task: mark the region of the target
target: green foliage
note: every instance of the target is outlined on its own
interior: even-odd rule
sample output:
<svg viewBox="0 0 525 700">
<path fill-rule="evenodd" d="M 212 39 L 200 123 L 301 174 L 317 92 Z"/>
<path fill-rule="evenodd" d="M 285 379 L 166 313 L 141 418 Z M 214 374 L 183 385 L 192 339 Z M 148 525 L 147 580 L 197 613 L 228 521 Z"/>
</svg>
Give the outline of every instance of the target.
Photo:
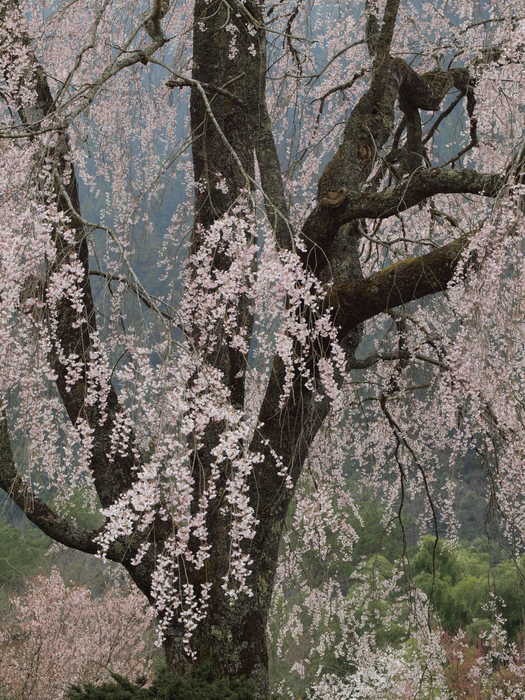
<svg viewBox="0 0 525 700">
<path fill-rule="evenodd" d="M 494 582 L 493 588 L 496 596 L 502 600 L 504 604 L 504 608 L 503 612 L 506 619 L 506 629 L 513 638 L 524 624 L 525 616 L 525 557 L 521 557 L 518 561 L 509 560 L 503 561 L 495 567 L 493 576 Z"/>
<path fill-rule="evenodd" d="M 241 678 L 237 679 L 219 678 L 214 677 L 209 667 L 199 667 L 192 675 L 183 676 L 175 674 L 166 670 L 160 672 L 153 685 L 147 688 L 139 686 L 116 674 L 112 674 L 114 681 L 98 686 L 90 684 L 82 686 L 73 686 L 68 695 L 69 700 L 223 700 L 253 700 L 254 694 L 254 688 L 250 681 Z"/>
<path fill-rule="evenodd" d="M 398 645 L 406 640 L 406 628 L 391 618 L 390 613 L 393 600 L 382 596 L 382 582 L 390 580 L 394 572 L 394 566 L 383 554 L 373 554 L 361 564 L 359 580 L 349 590 L 348 595 L 352 594 L 354 588 L 362 585 L 362 581 L 366 579 L 370 597 L 367 599 L 365 609 L 357 609 L 358 616 L 362 614 L 369 620 L 369 631 L 373 633 L 377 642 L 380 647 L 388 645 Z"/>
<path fill-rule="evenodd" d="M 413 560 L 413 568 L 415 573 L 425 573 L 432 574 L 434 571 L 439 572 L 439 578 L 451 585 L 455 584 L 461 576 L 461 571 L 455 550 L 448 541 L 438 540 L 437 543 L 433 536 L 427 535 L 422 538 Z"/>
<path fill-rule="evenodd" d="M 403 548 L 400 527 L 398 522 L 386 533 L 383 521 L 384 509 L 377 500 L 366 500 L 359 504 L 359 513 L 362 524 L 351 518 L 354 527 L 359 538 L 354 547 L 353 556 L 353 561 L 357 562 L 371 555 L 380 554 L 384 555 L 392 562 L 401 557 Z"/>
<path fill-rule="evenodd" d="M 5 597 L 23 583 L 24 579 L 39 572 L 46 565 L 45 554 L 51 541 L 37 529 L 28 526 L 20 528 L 0 521 L 0 596 Z M 0 598 L 0 604 L 4 601 Z"/>
<path fill-rule="evenodd" d="M 31 524 L 24 518 L 16 525 L 5 519 L 0 514 L 0 602 L 13 591 L 19 588 L 27 578 L 50 569 L 55 562 L 51 559 L 47 558 L 46 554 L 52 540 Z M 85 506 L 85 499 L 79 490 L 70 499 L 67 503 L 61 503 L 59 509 L 61 513 L 67 517 L 75 520 L 79 526 L 85 529 L 94 529 L 100 526 L 103 521 L 102 515 L 93 512 Z M 49 497 L 50 507 L 56 507 L 55 501 Z"/>
<path fill-rule="evenodd" d="M 17 516 L 16 512 L 10 511 L 9 517 L 0 515 L 0 609 L 5 606 L 12 593 L 21 589 L 27 579 L 38 574 L 48 573 L 53 567 L 59 568 L 66 579 L 75 583 L 88 586 L 97 595 L 102 594 L 107 585 L 106 571 L 111 567 L 115 569 L 119 566 L 106 561 L 94 560 L 92 556 L 73 550 L 59 549 L 51 554 L 47 551 L 53 541 L 34 527 L 22 516 Z M 67 502 L 57 502 L 51 497 L 46 498 L 51 507 L 75 522 L 80 527 L 88 530 L 95 529 L 102 524 L 104 518 L 98 513 L 94 512 L 86 504 L 86 499 L 82 491 L 76 491 Z"/>
<path fill-rule="evenodd" d="M 54 498 L 48 499 L 51 506 L 67 518 L 75 521 L 79 527 L 88 530 L 93 530 L 102 526 L 104 522 L 104 518 L 101 513 L 93 509 L 86 494 L 79 488 L 71 494 L 66 503 L 61 499 L 58 503 Z"/>
<path fill-rule="evenodd" d="M 429 596 L 445 630 L 454 634 L 459 628 L 465 629 L 473 641 L 489 625 L 487 609 L 490 593 L 502 602 L 507 632 L 514 638 L 523 625 L 525 617 L 525 557 L 516 560 L 510 559 L 503 559 L 497 564 L 491 566 L 489 554 L 478 547 L 462 545 L 452 546 L 449 542 L 439 541 L 434 551 L 434 537 L 426 536 L 421 541 L 412 561 L 414 575 L 413 583 Z"/>
<path fill-rule="evenodd" d="M 144 688 L 134 684 L 118 674 L 111 674 L 115 682 L 108 682 L 98 686 L 88 684 L 81 686 L 73 686 L 68 693 L 69 700 L 101 700 L 110 698 L 113 700 L 126 700 L 148 698 L 154 697 L 151 693 L 153 688 Z M 158 698 L 164 698 L 164 695 L 159 695 Z"/>
</svg>

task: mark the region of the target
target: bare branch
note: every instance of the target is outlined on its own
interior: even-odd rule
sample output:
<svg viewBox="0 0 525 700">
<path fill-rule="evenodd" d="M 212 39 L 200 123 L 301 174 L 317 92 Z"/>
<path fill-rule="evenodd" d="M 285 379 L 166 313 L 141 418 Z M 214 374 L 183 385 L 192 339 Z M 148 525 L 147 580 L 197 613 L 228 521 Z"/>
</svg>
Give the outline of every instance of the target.
<svg viewBox="0 0 525 700">
<path fill-rule="evenodd" d="M 332 88 L 325 93 L 319 98 L 315 98 L 314 102 L 319 101 L 320 102 L 318 115 L 316 120 L 318 123 L 323 112 L 325 102 L 328 97 L 337 92 L 345 90 L 351 88 L 358 79 L 364 76 L 366 72 L 366 68 L 364 68 L 359 71 L 355 73 L 350 79 L 343 83 Z"/>
<path fill-rule="evenodd" d="M 126 285 L 142 302 L 146 307 L 158 314 L 171 323 L 175 323 L 176 320 L 174 316 L 162 310 L 157 303 L 165 304 L 161 300 L 153 296 L 145 291 L 142 285 L 140 286 L 125 276 L 94 269 L 89 269 L 89 276 L 99 277 L 105 279 L 109 282 L 114 282 Z"/>
</svg>

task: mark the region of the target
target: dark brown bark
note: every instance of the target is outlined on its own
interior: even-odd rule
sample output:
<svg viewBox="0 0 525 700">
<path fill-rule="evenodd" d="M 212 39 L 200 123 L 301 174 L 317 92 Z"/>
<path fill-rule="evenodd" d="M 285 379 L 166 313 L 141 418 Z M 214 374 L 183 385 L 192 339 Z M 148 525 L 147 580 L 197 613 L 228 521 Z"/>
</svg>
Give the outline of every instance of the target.
<svg viewBox="0 0 525 700">
<path fill-rule="evenodd" d="M 267 210 L 277 236 L 284 242 L 287 236 L 286 212 L 268 114 L 264 109 L 265 37 L 261 29 L 254 38 L 245 31 L 250 18 L 242 13 L 230 17 L 238 28 L 239 61 L 232 61 L 227 57 L 231 36 L 224 28 L 230 15 L 225 3 L 197 0 L 195 7 L 194 48 L 192 78 L 197 84 L 191 88 L 191 119 L 194 175 L 196 183 L 205 183 L 195 191 L 195 225 L 191 249 L 198 250 L 207 227 L 224 216 L 242 193 L 254 189 L 255 153 L 271 165 L 265 171 L 268 190 Z M 268 665 L 266 641 L 266 625 L 270 600 L 266 595 L 263 605 L 256 595 L 252 601 L 243 597 L 232 604 L 220 585 L 213 585 L 208 615 L 192 642 L 198 656 L 198 663 L 210 664 L 218 676 L 247 676 L 255 679 L 261 699 L 268 693 Z M 230 543 L 228 518 L 215 503 L 207 515 L 207 525 L 212 548 L 205 572 L 187 570 L 189 581 L 197 585 L 206 579 L 219 582 L 228 572 Z M 221 370 L 236 408 L 243 408 L 247 360 L 244 354 L 227 346 L 221 339 L 221 329 L 217 328 L 217 346 L 207 348 L 207 362 Z M 210 474 L 213 447 L 218 443 L 222 425 L 210 425 L 206 432 L 204 446 L 195 453 L 195 506 Z M 169 664 L 180 669 L 188 668 L 181 646 L 181 629 L 175 624 L 164 644 Z M 253 322 L 245 299 L 240 297 L 238 310 L 244 326 L 249 330 Z M 261 22 L 259 4 L 245 3 L 246 12 Z M 218 270 L 227 269 L 231 261 L 218 254 L 213 261 Z M 219 493 L 227 478 L 228 464 L 220 476 Z M 216 187 L 222 179 L 227 183 L 227 193 Z M 252 42 L 255 46 L 255 57 L 246 49 Z M 202 33 L 197 27 L 205 25 L 206 31 Z M 235 99 L 223 93 L 226 89 Z"/>
</svg>

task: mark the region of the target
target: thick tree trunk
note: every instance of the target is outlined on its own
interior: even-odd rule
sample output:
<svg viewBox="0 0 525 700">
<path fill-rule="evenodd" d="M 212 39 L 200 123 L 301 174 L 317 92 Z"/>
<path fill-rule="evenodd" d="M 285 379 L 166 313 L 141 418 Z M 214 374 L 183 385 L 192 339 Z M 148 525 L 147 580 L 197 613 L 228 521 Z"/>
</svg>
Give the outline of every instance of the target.
<svg viewBox="0 0 525 700">
<path fill-rule="evenodd" d="M 195 183 L 195 217 L 191 251 L 196 251 L 202 245 L 208 228 L 226 214 L 242 193 L 253 189 L 255 173 L 255 155 L 261 118 L 260 108 L 264 95 L 265 63 L 265 40 L 263 31 L 257 29 L 255 36 L 247 31 L 251 16 L 261 20 L 259 4 L 245 3 L 246 13 L 230 13 L 228 6 L 221 2 L 197 0 L 195 4 L 194 23 L 191 110 L 192 148 Z M 230 548 L 230 524 L 216 507 L 207 516 L 207 525 L 212 548 L 205 572 L 187 570 L 188 579 L 198 589 L 203 580 L 213 581 L 207 617 L 195 631 L 191 644 L 197 660 L 190 664 L 182 644 L 182 625 L 174 625 L 167 637 L 164 646 L 168 664 L 174 671 L 192 673 L 196 665 L 206 665 L 214 677 L 250 678 L 255 686 L 255 698 L 268 698 L 269 689 L 266 629 L 277 559 L 279 536 L 273 553 L 263 570 L 259 566 L 250 583 L 254 597 L 241 596 L 232 602 L 218 583 L 228 572 Z M 206 348 L 207 361 L 222 371 L 225 384 L 229 387 L 233 405 L 241 411 L 244 405 L 245 355 L 221 342 L 221 334 L 217 331 L 218 345 Z M 195 485 L 195 505 L 209 477 L 213 449 L 220 437 L 221 425 L 210 425 L 196 458 L 200 466 Z M 233 36 L 227 29 L 229 21 L 237 26 L 236 46 L 238 53 L 234 61 L 229 56 Z M 239 311 L 247 328 L 251 327 L 251 317 L 242 295 L 239 299 Z M 217 255 L 214 262 L 217 269 L 227 269 L 230 263 Z M 198 331 L 193 330 L 195 343 L 199 342 Z M 251 556 L 258 563 L 259 554 L 254 551 Z M 220 480 L 226 480 L 226 467 Z"/>
<path fill-rule="evenodd" d="M 173 636 L 167 637 L 164 646 L 165 655 L 169 667 L 176 672 L 194 672 L 197 666 L 206 666 L 213 678 L 245 679 L 252 684 L 254 700 L 266 700 L 269 696 L 269 685 L 267 639 L 266 633 L 269 608 L 269 595 L 266 607 L 249 599 L 244 599 L 236 604 L 231 604 L 227 601 L 212 601 L 208 618 L 197 630 L 192 641 L 192 646 L 197 656 L 196 661 L 190 665 L 183 652 L 180 637 Z"/>
</svg>

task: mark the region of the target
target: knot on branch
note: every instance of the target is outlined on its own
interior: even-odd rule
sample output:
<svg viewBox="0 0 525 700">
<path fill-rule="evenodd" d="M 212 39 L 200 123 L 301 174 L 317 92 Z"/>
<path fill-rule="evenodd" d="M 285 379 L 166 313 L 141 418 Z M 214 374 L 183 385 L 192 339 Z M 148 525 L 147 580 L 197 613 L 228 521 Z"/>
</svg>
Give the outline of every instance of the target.
<svg viewBox="0 0 525 700">
<path fill-rule="evenodd" d="M 372 159 L 374 155 L 374 149 L 370 143 L 359 143 L 357 149 L 357 155 L 359 160 L 364 161 L 368 161 Z"/>
<path fill-rule="evenodd" d="M 344 204 L 348 197 L 348 190 L 345 188 L 341 188 L 337 190 L 332 190 L 325 193 L 319 198 L 319 206 L 326 208 L 338 208 Z"/>
</svg>

